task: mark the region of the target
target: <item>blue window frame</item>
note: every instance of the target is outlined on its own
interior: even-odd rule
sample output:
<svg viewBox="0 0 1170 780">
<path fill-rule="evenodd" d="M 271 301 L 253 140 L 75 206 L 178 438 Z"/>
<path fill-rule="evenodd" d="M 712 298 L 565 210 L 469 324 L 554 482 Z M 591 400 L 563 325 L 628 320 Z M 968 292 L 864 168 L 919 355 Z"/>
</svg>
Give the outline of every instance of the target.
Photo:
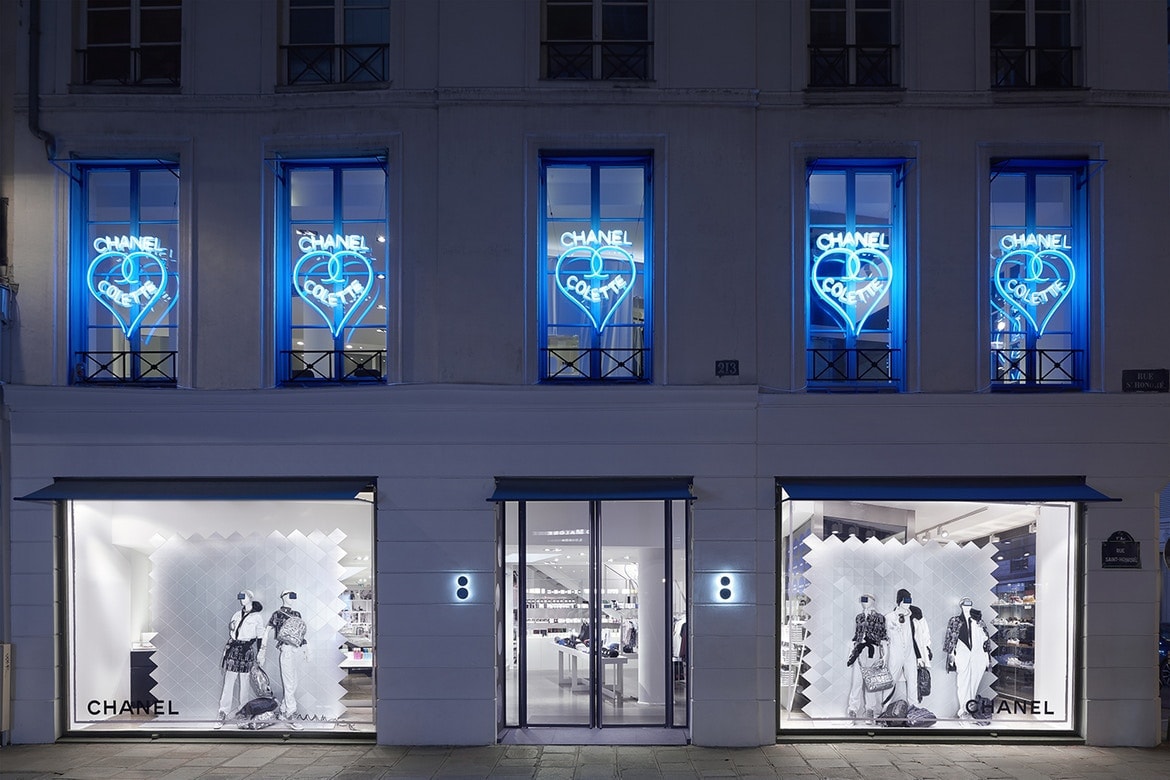
<svg viewBox="0 0 1170 780">
<path fill-rule="evenodd" d="M 283 384 L 385 382 L 389 320 L 388 297 L 388 178 L 383 158 L 334 160 L 282 160 L 277 166 L 280 193 L 276 237 L 277 380 Z"/>
<path fill-rule="evenodd" d="M 651 380 L 652 350 L 652 279 L 653 273 L 651 179 L 651 157 L 645 154 L 601 156 L 543 155 L 540 163 L 541 207 L 540 230 L 545 251 L 539 272 L 541 381 L 637 382 Z"/>
<path fill-rule="evenodd" d="M 178 332 L 177 305 L 180 276 L 178 260 L 179 198 L 179 173 L 177 165 L 151 161 L 103 161 L 73 164 L 71 298 L 72 381 L 77 384 L 175 384 Z"/>
<path fill-rule="evenodd" d="M 1087 318 L 1087 187 L 1090 164 L 1086 161 L 1034 160 L 992 161 L 990 190 L 990 267 L 991 377 L 993 389 L 1085 389 L 1087 384 L 1086 326 Z"/>
<path fill-rule="evenodd" d="M 809 389 L 901 389 L 904 380 L 902 343 L 904 339 L 904 275 L 905 255 L 903 198 L 904 160 L 813 160 L 807 168 L 807 381 Z"/>
</svg>

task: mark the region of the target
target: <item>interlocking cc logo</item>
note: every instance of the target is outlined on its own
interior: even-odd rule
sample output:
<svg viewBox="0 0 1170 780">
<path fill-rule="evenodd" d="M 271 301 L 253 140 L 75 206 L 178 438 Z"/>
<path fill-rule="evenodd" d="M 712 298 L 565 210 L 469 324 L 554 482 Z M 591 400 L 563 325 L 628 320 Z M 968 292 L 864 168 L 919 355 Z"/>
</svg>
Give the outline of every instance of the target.
<svg viewBox="0 0 1170 780">
<path fill-rule="evenodd" d="M 1057 311 L 1068 298 L 1075 282 L 1075 268 L 1071 259 L 1063 252 L 1053 249 L 1045 249 L 1038 252 L 1027 249 L 1016 249 L 1005 254 L 996 262 L 993 279 L 996 290 L 1008 308 L 1018 313 L 1031 325 L 1037 337 L 1041 336 Z"/>
<path fill-rule="evenodd" d="M 295 290 L 308 305 L 317 312 L 329 327 L 333 336 L 337 337 L 347 325 L 354 321 L 360 321 L 377 300 L 373 295 L 374 279 L 372 264 L 367 256 L 354 251 L 344 250 L 333 253 L 321 250 L 306 253 L 296 262 L 292 273 Z"/>
<path fill-rule="evenodd" d="M 584 312 L 597 331 L 601 332 L 613 317 L 617 309 L 629 295 L 637 275 L 635 261 L 629 252 L 619 246 L 608 245 L 600 247 L 574 246 L 559 256 L 555 270 L 556 284 L 562 295 Z"/>
<path fill-rule="evenodd" d="M 872 248 L 857 249 L 841 247 L 828 250 L 814 260 L 810 273 L 812 286 L 816 294 L 839 320 L 847 335 L 859 335 L 869 317 L 887 298 L 893 272 L 891 261 L 882 251 Z"/>
<path fill-rule="evenodd" d="M 110 250 L 98 254 L 90 263 L 85 276 L 89 293 L 109 311 L 127 338 L 132 339 L 146 321 L 155 326 L 164 320 L 176 303 L 177 297 L 167 291 L 173 277 L 167 269 L 166 261 L 153 253 L 141 250 L 129 252 Z M 144 339 L 149 341 L 150 333 Z"/>
</svg>

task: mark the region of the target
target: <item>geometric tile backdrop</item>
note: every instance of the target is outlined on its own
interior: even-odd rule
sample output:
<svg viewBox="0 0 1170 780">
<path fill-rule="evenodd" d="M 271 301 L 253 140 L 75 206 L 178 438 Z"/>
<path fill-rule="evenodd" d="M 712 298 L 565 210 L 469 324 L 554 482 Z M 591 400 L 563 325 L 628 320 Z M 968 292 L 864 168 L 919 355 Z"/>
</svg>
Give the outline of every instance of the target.
<svg viewBox="0 0 1170 780">
<path fill-rule="evenodd" d="M 210 721 L 216 719 L 223 678 L 220 664 L 232 615 L 240 608 L 235 594 L 248 589 L 263 606 L 264 623 L 281 604 L 279 594 L 286 589 L 297 592 L 295 606 L 307 623 L 308 659 L 301 673 L 296 697 L 300 714 L 332 719 L 342 716 L 343 677 L 341 644 L 343 576 L 344 532 L 335 529 L 330 535 L 320 531 L 260 534 L 172 535 L 151 554 L 151 609 L 157 670 L 151 675 L 157 682 L 152 692 L 157 699 L 173 702 L 180 715 L 169 719 Z M 266 641 L 266 668 L 277 700 L 282 694 L 279 671 L 279 655 L 271 642 Z"/>
<path fill-rule="evenodd" d="M 822 540 L 811 534 L 802 540 L 807 547 L 804 595 L 810 600 L 804 608 L 808 615 L 803 695 L 810 700 L 802 710 L 810 718 L 840 719 L 846 715 L 852 669 L 846 666 L 852 643 L 855 616 L 860 610 L 859 596 L 864 593 L 875 595 L 878 611 L 884 614 L 895 609 L 897 590 L 907 589 L 929 624 L 934 655 L 931 664 L 932 692 L 920 705 L 934 712 L 940 720 L 953 718 L 959 708 L 954 675 L 945 672 L 945 656 L 942 649 L 948 618 L 959 613 L 959 600 L 970 596 L 975 609 L 980 609 L 994 642 L 993 609 L 997 549 L 993 543 L 981 548 L 971 542 L 966 544 L 868 539 L 863 542 L 853 535 L 843 540 L 833 534 Z M 994 673 L 985 673 L 980 693 L 990 697 Z"/>
</svg>

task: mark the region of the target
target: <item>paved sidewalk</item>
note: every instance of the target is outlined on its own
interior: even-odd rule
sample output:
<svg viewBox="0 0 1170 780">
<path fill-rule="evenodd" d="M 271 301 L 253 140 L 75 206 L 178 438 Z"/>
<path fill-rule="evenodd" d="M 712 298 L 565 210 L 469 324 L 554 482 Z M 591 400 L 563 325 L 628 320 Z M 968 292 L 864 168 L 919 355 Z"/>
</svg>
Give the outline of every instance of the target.
<svg viewBox="0 0 1170 780">
<path fill-rule="evenodd" d="M 0 749 L 0 777 L 13 780 L 38 780 L 42 778 L 186 780 L 224 778 L 323 780 L 365 780 L 377 778 L 771 778 L 855 778 L 859 780 L 1013 778 L 1041 780 L 1045 778 L 1155 780 L 1170 779 L 1170 744 L 1151 749 L 1072 746 L 987 744 L 801 744 L 737 749 L 684 746 L 570 746 L 396 747 L 361 745 L 175 742 L 135 743 L 124 742 L 13 746 Z"/>
</svg>

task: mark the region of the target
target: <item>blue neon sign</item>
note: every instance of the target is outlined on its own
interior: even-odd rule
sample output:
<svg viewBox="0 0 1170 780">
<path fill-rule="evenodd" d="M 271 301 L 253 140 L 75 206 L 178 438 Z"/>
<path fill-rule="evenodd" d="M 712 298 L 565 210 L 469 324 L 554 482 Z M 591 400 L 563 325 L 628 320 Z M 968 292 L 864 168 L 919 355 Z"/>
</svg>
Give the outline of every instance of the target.
<svg viewBox="0 0 1170 780">
<path fill-rule="evenodd" d="M 888 256 L 889 242 L 886 234 L 879 232 L 831 232 L 818 235 L 814 244 L 820 252 L 813 261 L 810 271 L 810 283 L 815 293 L 840 322 L 846 335 L 855 336 L 860 334 L 868 318 L 888 300 L 888 295 L 893 279 L 893 266 Z"/>
<path fill-rule="evenodd" d="M 567 231 L 561 235 L 561 245 L 569 247 L 558 257 L 555 269 L 556 285 L 563 296 L 584 312 L 598 333 L 602 332 L 620 306 L 630 294 L 637 276 L 636 262 L 630 252 L 623 247 L 632 246 L 624 230 L 590 231 Z"/>
<path fill-rule="evenodd" d="M 163 321 L 176 304 L 177 298 L 168 288 L 174 286 L 174 277 L 168 269 L 168 261 L 172 254 L 171 250 L 162 246 L 158 236 L 127 236 L 100 236 L 93 241 L 93 249 L 97 254 L 87 267 L 86 282 L 90 294 L 109 311 L 127 338 L 131 340 L 145 323 L 152 326 L 152 331 L 143 338 L 148 342 L 154 327 Z"/>
<path fill-rule="evenodd" d="M 323 318 L 335 339 L 351 321 L 361 319 L 375 303 L 373 266 L 369 248 L 362 235 L 326 235 L 310 234 L 299 236 L 298 247 L 302 254 L 292 269 L 293 284 L 298 295 Z"/>
<path fill-rule="evenodd" d="M 994 265 L 993 282 L 1002 300 L 1029 323 L 1038 337 L 1042 335 L 1055 314 L 1069 297 L 1076 281 L 1075 266 L 1069 255 L 1071 247 L 1067 234 L 1007 234 L 1000 239 L 1000 248 L 1005 252 Z"/>
</svg>

